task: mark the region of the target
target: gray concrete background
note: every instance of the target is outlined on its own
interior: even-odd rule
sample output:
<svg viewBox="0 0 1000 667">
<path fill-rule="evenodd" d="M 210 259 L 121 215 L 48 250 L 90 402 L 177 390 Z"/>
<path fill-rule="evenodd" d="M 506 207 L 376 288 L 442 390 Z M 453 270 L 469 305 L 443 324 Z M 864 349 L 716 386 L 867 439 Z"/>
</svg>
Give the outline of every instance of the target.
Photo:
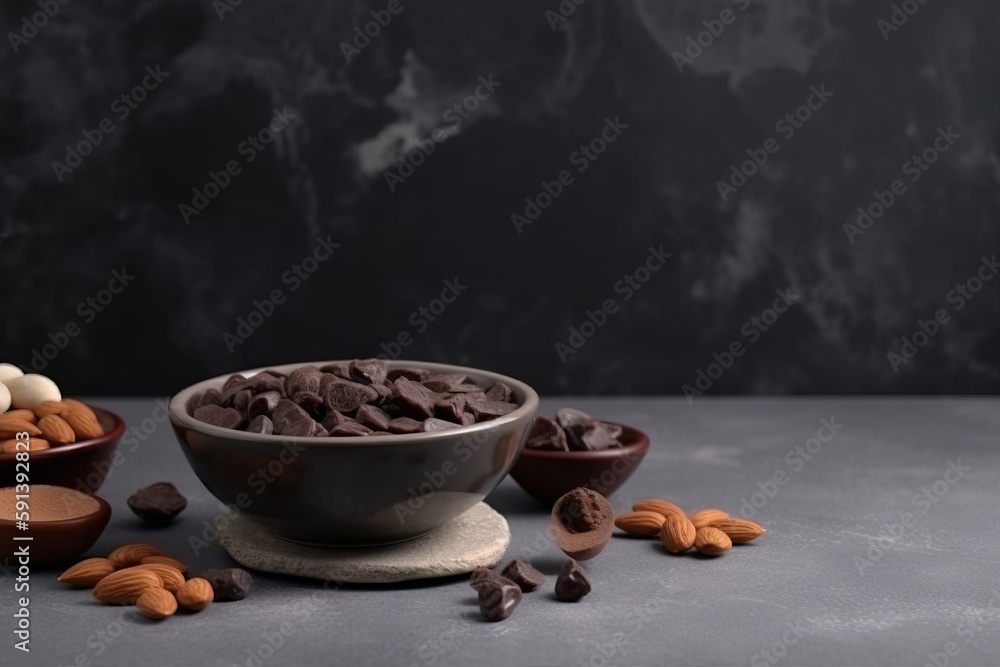
<svg viewBox="0 0 1000 667">
<path fill-rule="evenodd" d="M 768 534 L 717 559 L 666 555 L 656 542 L 616 537 L 601 556 L 585 564 L 595 591 L 577 605 L 553 600 L 551 579 L 541 591 L 527 595 L 511 619 L 497 625 L 479 621 L 474 595 L 462 577 L 401 586 L 326 588 L 320 582 L 257 574 L 258 590 L 244 602 L 214 604 L 199 614 L 150 623 L 132 609 L 101 606 L 85 591 L 67 590 L 55 582 L 56 571 L 34 568 L 31 581 L 32 653 L 14 651 L 12 633 L 4 631 L 0 665 L 283 665 L 306 664 L 385 665 L 824 665 L 925 664 L 935 658 L 950 665 L 1000 665 L 1000 600 L 990 592 L 1000 588 L 999 524 L 1000 402 L 990 398 L 936 399 L 703 399 L 690 406 L 682 399 L 559 399 L 543 401 L 543 414 L 567 404 L 645 430 L 655 443 L 645 462 L 612 501 L 617 511 L 646 496 L 666 496 L 691 509 L 714 504 L 734 512 L 780 469 L 788 478 L 757 512 Z M 101 556 L 123 541 L 152 541 L 197 569 L 230 564 L 227 554 L 213 541 L 196 555 L 189 543 L 222 508 L 190 472 L 168 424 L 163 423 L 127 457 L 100 492 L 115 508 L 111 524 L 92 552 Z M 513 539 L 505 559 L 528 556 L 545 571 L 553 572 L 564 558 L 545 537 L 546 513 L 508 479 L 487 500 L 510 521 Z M 138 487 L 160 480 L 174 481 L 190 499 L 189 507 L 171 527 L 145 530 L 125 506 L 125 498 Z M 95 400 L 137 425 L 154 414 L 153 400 Z M 823 418 L 844 425 L 808 462 L 794 452 L 817 434 Z M 6 627 L 15 595 L 10 570 L 0 582 Z M 895 539 L 875 540 L 907 513 L 914 517 Z M 950 462 L 970 468 L 960 476 L 946 473 Z M 269 652 L 267 638 L 281 647 Z"/>
</svg>

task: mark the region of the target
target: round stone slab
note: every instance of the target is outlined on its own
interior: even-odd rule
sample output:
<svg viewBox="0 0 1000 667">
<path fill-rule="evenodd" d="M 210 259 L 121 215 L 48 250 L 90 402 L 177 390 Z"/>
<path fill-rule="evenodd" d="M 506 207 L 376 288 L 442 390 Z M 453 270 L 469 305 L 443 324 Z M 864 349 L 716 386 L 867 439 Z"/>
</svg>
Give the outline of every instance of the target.
<svg viewBox="0 0 1000 667">
<path fill-rule="evenodd" d="M 238 517 L 220 531 L 219 541 L 234 560 L 244 567 L 260 571 L 349 583 L 389 583 L 464 574 L 480 567 L 492 568 L 500 561 L 509 544 L 511 535 L 506 519 L 483 502 L 424 536 L 410 541 L 378 547 L 336 548 L 305 545 L 283 539 L 242 517 Z"/>
</svg>

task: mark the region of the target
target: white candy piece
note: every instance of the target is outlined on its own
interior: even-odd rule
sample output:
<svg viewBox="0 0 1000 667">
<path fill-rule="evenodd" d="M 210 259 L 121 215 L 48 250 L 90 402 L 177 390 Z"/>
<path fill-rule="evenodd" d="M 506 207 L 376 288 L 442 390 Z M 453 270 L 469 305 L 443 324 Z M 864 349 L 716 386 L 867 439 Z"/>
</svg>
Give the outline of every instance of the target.
<svg viewBox="0 0 1000 667">
<path fill-rule="evenodd" d="M 11 402 L 11 396 L 9 391 L 4 384 L 0 383 L 0 413 L 4 413 L 10 408 Z"/>
<path fill-rule="evenodd" d="M 22 370 L 16 366 L 8 363 L 0 363 L 0 383 L 4 383 L 8 380 L 16 377 L 20 377 L 24 375 Z"/>
<path fill-rule="evenodd" d="M 45 401 L 60 401 L 62 397 L 58 387 L 50 378 L 37 374 L 29 374 L 3 381 L 11 396 L 11 407 L 18 409 L 26 408 L 30 409 Z"/>
</svg>

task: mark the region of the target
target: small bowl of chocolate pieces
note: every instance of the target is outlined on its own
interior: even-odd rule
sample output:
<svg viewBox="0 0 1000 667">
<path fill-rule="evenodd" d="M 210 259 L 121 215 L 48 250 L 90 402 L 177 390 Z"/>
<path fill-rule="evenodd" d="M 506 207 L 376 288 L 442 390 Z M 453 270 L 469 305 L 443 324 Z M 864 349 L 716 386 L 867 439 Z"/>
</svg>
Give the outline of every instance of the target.
<svg viewBox="0 0 1000 667">
<path fill-rule="evenodd" d="M 561 497 L 579 487 L 590 489 L 607 497 L 624 484 L 634 472 L 649 450 L 650 440 L 645 434 L 631 427 L 600 420 L 574 408 L 560 408 L 552 419 L 540 415 L 536 417 L 521 453 L 510 474 L 521 487 L 540 502 L 550 507 Z"/>
</svg>

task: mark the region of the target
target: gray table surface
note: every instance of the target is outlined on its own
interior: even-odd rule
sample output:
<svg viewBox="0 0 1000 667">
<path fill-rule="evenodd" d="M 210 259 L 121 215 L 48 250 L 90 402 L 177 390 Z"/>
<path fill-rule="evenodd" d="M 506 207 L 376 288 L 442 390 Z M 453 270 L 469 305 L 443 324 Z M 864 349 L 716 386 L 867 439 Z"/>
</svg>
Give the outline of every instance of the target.
<svg viewBox="0 0 1000 667">
<path fill-rule="evenodd" d="M 4 630 L 1 665 L 279 665 L 302 664 L 389 665 L 752 665 L 877 664 L 1000 665 L 1000 446 L 1000 401 L 993 398 L 919 399 L 861 398 L 699 399 L 690 407 L 684 399 L 558 399 L 543 400 L 543 414 L 569 404 L 606 419 L 634 425 L 650 434 L 654 446 L 642 466 L 612 500 L 619 512 L 645 496 L 671 497 L 688 509 L 716 505 L 738 513 L 744 498 L 760 505 L 757 517 L 769 532 L 756 543 L 735 548 L 719 559 L 667 555 L 655 541 L 615 537 L 602 555 L 586 563 L 595 591 L 577 605 L 554 601 L 550 587 L 527 596 L 510 619 L 497 625 L 478 621 L 474 595 L 463 578 L 400 586 L 325 588 L 320 582 L 260 574 L 254 595 L 243 602 L 215 604 L 199 614 L 150 623 L 133 609 L 96 605 L 88 591 L 68 590 L 54 581 L 55 571 L 35 567 L 31 574 L 32 653 L 13 650 L 13 634 Z M 189 470 L 168 423 L 147 422 L 152 435 L 127 455 L 101 491 L 116 513 L 92 553 L 102 555 L 123 541 L 152 541 L 198 568 L 232 564 L 217 542 L 195 552 L 189 543 L 222 508 Z M 546 537 L 547 513 L 508 479 L 487 500 L 509 520 L 513 539 L 505 559 L 527 556 L 552 573 L 564 558 Z M 167 529 L 144 530 L 124 504 L 134 489 L 159 480 L 172 480 L 191 500 L 181 519 Z M 154 416 L 154 400 L 94 399 L 137 425 Z M 843 426 L 807 460 L 795 452 L 816 436 L 825 418 Z M 6 628 L 15 597 L 11 570 L 0 580 Z"/>
</svg>

